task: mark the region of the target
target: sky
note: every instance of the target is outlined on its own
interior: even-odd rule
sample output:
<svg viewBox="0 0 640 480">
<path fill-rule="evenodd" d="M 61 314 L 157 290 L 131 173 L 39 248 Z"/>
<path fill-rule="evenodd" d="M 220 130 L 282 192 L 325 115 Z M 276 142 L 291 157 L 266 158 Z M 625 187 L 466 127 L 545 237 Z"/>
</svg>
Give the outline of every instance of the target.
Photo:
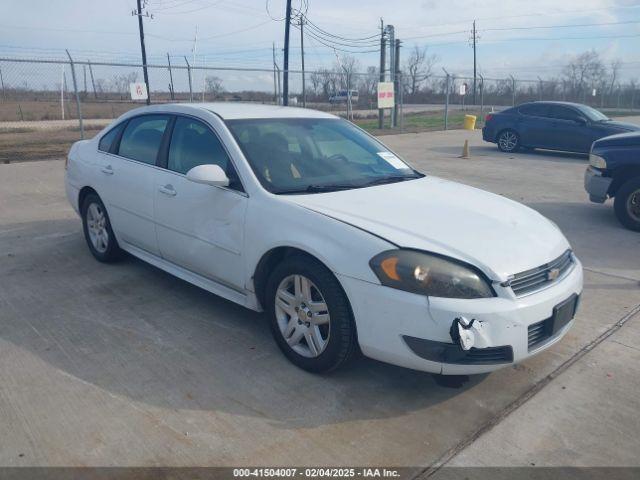
<svg viewBox="0 0 640 480">
<path fill-rule="evenodd" d="M 403 41 L 402 59 L 415 44 L 438 56 L 437 72 L 442 73 L 442 67 L 461 76 L 473 72 L 473 57 L 469 42 L 472 23 L 475 18 L 479 37 L 477 52 L 479 72 L 487 77 L 548 78 L 555 76 L 577 54 L 594 48 L 607 61 L 622 60 L 621 77 L 627 80 L 640 78 L 640 0 L 495 0 L 474 1 L 470 0 L 293 0 L 293 8 L 305 11 L 307 17 L 315 26 L 347 43 L 361 45 L 352 55 L 357 58 L 362 70 L 378 63 L 378 52 L 372 52 L 380 31 L 380 19 L 395 26 L 396 37 Z M 193 63 L 210 66 L 272 68 L 272 46 L 275 42 L 278 63 L 282 66 L 285 0 L 148 0 L 145 10 L 154 18 L 144 17 L 148 62 L 165 63 L 167 53 L 181 60 L 185 55 Z M 129 62 L 141 60 L 137 20 L 132 14 L 136 0 L 3 0 L 0 9 L 0 57 L 63 58 L 67 48 L 75 58 Z M 338 51 L 321 44 L 308 25 L 305 38 L 306 70 L 331 65 L 348 53 Z M 300 69 L 300 31 L 291 28 L 291 69 Z"/>
</svg>

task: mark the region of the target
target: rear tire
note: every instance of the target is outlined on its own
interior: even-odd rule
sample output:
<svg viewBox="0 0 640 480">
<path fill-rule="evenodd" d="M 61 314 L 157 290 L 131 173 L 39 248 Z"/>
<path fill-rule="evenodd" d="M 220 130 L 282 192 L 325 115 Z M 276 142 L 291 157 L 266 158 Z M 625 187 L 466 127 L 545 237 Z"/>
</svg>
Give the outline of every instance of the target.
<svg viewBox="0 0 640 480">
<path fill-rule="evenodd" d="M 337 369 L 347 363 L 357 351 L 357 335 L 349 301 L 333 273 L 323 265 L 312 258 L 304 255 L 297 255 L 286 259 L 273 270 L 267 282 L 265 296 L 265 305 L 272 332 L 277 344 L 285 356 L 295 365 L 305 370 L 316 373 L 323 373 Z"/>
<path fill-rule="evenodd" d="M 507 153 L 512 153 L 517 151 L 520 147 L 520 138 L 517 132 L 513 130 L 509 129 L 505 129 L 498 134 L 496 138 L 496 142 L 498 147 L 500 151 Z"/>
<path fill-rule="evenodd" d="M 84 236 L 90 251 L 99 262 L 110 263 L 122 258 L 123 253 L 118 244 L 112 229 L 107 211 L 103 203 L 98 195 L 94 193 L 90 193 L 84 199 L 81 208 Z"/>
<path fill-rule="evenodd" d="M 614 205 L 615 214 L 622 225 L 633 231 L 640 231 L 640 177 L 636 177 L 621 185 L 615 194 Z"/>
</svg>

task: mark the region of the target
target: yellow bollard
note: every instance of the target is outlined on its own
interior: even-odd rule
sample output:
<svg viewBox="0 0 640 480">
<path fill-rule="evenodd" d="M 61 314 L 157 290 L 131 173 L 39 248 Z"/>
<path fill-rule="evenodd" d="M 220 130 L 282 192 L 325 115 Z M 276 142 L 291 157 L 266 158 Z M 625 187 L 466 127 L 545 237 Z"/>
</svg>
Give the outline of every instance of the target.
<svg viewBox="0 0 640 480">
<path fill-rule="evenodd" d="M 477 118 L 475 115 L 468 115 L 468 114 L 464 116 L 463 128 L 466 130 L 474 130 Z"/>
<path fill-rule="evenodd" d="M 464 118 L 463 127 L 466 130 L 474 130 L 477 117 L 474 115 L 470 115 L 466 114 Z M 467 138 L 464 143 L 462 155 L 459 157 L 466 159 L 470 158 L 469 142 Z"/>
</svg>

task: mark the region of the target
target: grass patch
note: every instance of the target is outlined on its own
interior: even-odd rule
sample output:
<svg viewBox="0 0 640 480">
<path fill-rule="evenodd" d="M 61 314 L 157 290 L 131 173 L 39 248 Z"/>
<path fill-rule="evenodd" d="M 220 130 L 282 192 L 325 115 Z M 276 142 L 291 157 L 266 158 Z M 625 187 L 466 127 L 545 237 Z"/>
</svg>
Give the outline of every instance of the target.
<svg viewBox="0 0 640 480">
<path fill-rule="evenodd" d="M 444 111 L 432 112 L 408 113 L 404 115 L 404 123 L 402 131 L 398 128 L 392 130 L 388 128 L 389 119 L 385 118 L 386 129 L 378 129 L 378 119 L 355 119 L 354 123 L 371 133 L 375 135 L 379 135 L 403 133 L 416 133 L 420 132 L 444 130 Z M 457 112 L 449 112 L 448 125 L 448 129 L 461 129 L 463 125 L 465 114 L 476 115 L 477 119 L 476 124 L 476 129 L 482 128 L 482 119 L 479 112 L 468 111 L 468 112 Z"/>
</svg>

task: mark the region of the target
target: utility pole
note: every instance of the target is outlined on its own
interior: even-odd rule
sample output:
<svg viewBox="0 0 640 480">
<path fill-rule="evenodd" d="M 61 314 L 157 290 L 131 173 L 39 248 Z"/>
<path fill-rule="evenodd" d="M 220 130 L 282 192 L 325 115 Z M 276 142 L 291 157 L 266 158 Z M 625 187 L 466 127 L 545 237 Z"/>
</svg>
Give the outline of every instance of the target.
<svg viewBox="0 0 640 480">
<path fill-rule="evenodd" d="M 389 64 L 390 80 L 394 85 L 394 91 L 395 89 L 395 81 L 396 83 L 395 74 L 395 31 L 393 25 L 387 25 L 386 29 L 389 34 L 389 54 L 390 52 Z M 395 97 L 394 99 L 394 107 L 391 113 L 391 128 L 395 128 Z"/>
<path fill-rule="evenodd" d="M 284 44 L 284 69 L 283 92 L 283 105 L 288 106 L 289 86 L 289 40 L 290 34 L 291 12 L 291 0 L 287 0 L 286 11 L 285 35 Z"/>
<path fill-rule="evenodd" d="M 381 17 L 380 22 L 381 35 L 380 44 L 380 56 L 379 79 L 380 82 L 384 82 L 386 78 L 386 40 L 383 20 Z M 378 128 L 381 129 L 384 127 L 384 109 L 378 109 Z"/>
<path fill-rule="evenodd" d="M 473 70 L 474 74 L 473 83 L 473 104 L 476 105 L 477 103 L 476 89 L 477 81 L 477 63 L 476 50 L 478 35 L 477 37 L 476 22 L 474 19 L 473 23 L 472 36 L 473 58 Z"/>
<path fill-rule="evenodd" d="M 304 15 L 301 14 L 299 21 L 300 31 L 301 53 L 301 58 L 302 80 L 302 100 L 303 108 L 306 108 L 306 99 L 305 78 L 305 67 L 304 44 L 304 35 L 303 28 L 305 22 L 304 19 Z"/>
<path fill-rule="evenodd" d="M 399 105 L 401 108 L 401 101 L 399 102 L 402 96 L 401 89 L 402 91 L 402 77 L 400 73 L 400 52 L 401 42 L 399 39 L 395 39 L 394 66 L 393 65 L 395 82 L 394 89 L 394 107 L 393 111 L 394 119 L 394 126 L 398 126 L 398 119 Z"/>
<path fill-rule="evenodd" d="M 137 10 L 132 11 L 132 15 L 133 15 L 138 17 L 139 33 L 140 38 L 144 80 L 146 87 L 147 91 L 147 95 L 146 104 L 150 106 L 150 90 L 148 77 L 147 64 L 146 52 L 144 38 L 143 19 L 143 13 L 142 9 L 141 0 L 137 0 Z M 147 13 L 144 15 L 152 18 L 154 18 Z"/>
</svg>

